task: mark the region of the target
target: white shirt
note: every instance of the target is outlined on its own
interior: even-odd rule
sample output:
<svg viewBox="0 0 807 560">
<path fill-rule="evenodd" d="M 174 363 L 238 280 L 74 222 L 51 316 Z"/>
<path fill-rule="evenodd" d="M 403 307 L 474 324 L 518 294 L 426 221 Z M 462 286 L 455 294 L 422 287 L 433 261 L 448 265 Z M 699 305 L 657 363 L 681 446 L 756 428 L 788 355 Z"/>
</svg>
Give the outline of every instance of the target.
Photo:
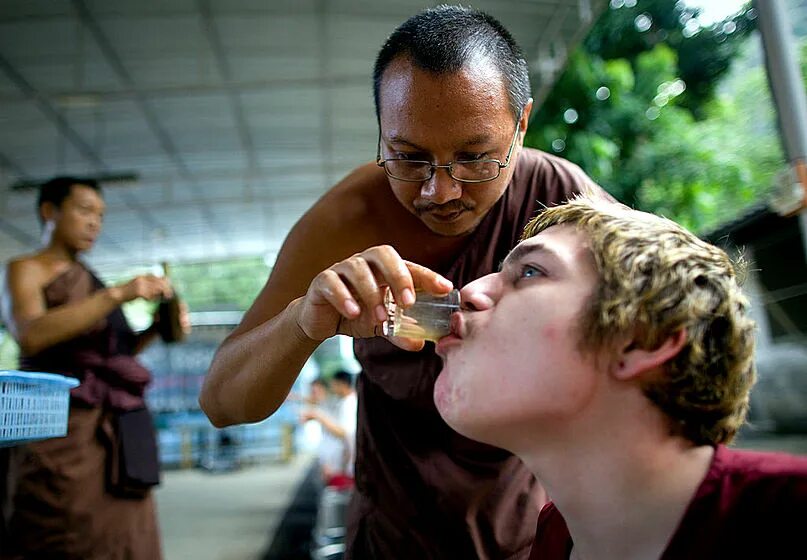
<svg viewBox="0 0 807 560">
<path fill-rule="evenodd" d="M 355 459 L 355 441 L 357 418 L 357 394 L 353 392 L 345 397 L 331 399 L 321 408 L 345 433 L 344 439 L 336 437 L 325 429 L 322 430 L 322 439 L 319 450 L 319 459 L 322 466 L 333 472 L 342 473 L 353 476 L 353 467 Z"/>
</svg>

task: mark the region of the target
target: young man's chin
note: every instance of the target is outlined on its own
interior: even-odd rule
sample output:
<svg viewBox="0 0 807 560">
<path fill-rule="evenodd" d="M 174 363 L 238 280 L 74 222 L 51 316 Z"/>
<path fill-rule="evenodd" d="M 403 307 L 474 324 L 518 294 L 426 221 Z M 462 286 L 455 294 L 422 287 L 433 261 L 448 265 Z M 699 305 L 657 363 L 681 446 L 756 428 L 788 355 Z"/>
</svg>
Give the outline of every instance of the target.
<svg viewBox="0 0 807 560">
<path fill-rule="evenodd" d="M 475 417 L 470 417 L 466 414 L 462 414 L 452 413 L 447 410 L 445 414 L 440 410 L 441 415 L 450 428 L 466 438 L 485 444 L 497 447 L 502 447 L 500 439 L 496 434 L 489 422 L 482 418 Z"/>
</svg>

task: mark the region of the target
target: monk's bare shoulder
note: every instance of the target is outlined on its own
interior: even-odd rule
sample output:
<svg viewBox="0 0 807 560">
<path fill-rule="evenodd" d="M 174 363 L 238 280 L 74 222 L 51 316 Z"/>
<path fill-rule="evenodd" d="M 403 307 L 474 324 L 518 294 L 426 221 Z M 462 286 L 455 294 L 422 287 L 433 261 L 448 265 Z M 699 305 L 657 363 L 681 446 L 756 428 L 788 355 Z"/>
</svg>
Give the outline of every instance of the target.
<svg viewBox="0 0 807 560">
<path fill-rule="evenodd" d="M 371 163 L 358 167 L 321 197 L 314 206 L 306 212 L 293 228 L 287 243 L 299 239 L 324 244 L 323 248 L 330 258 L 343 257 L 371 246 L 389 242 L 385 237 L 390 223 L 403 209 L 392 193 L 384 171 Z M 343 254 L 347 251 L 351 252 L 347 255 Z"/>
<path fill-rule="evenodd" d="M 390 188 L 383 171 L 372 163 L 358 167 L 322 196 L 295 224 L 284 241 L 265 286 L 245 318 L 247 323 L 264 320 L 280 312 L 291 300 L 304 294 L 313 278 L 319 273 L 334 264 L 375 245 L 386 243 L 384 238 L 385 224 L 389 223 L 388 217 L 383 214 L 385 206 L 400 206 L 390 192 Z M 390 200 L 385 205 L 384 196 L 389 196 Z"/>
<path fill-rule="evenodd" d="M 23 282 L 26 284 L 38 287 L 43 286 L 49 275 L 49 268 L 45 259 L 38 253 L 32 253 L 12 258 L 7 264 L 6 269 L 6 277 L 8 283 L 15 282 Z"/>
</svg>

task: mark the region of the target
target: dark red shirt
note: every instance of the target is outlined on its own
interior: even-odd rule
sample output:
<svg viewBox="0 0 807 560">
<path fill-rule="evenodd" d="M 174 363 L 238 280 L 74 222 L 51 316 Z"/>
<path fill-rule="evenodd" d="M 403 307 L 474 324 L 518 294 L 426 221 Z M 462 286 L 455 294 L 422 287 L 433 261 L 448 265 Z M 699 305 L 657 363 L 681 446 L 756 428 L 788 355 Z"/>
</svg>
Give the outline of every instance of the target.
<svg viewBox="0 0 807 560">
<path fill-rule="evenodd" d="M 709 471 L 699 487 L 660 560 L 729 559 L 807 558 L 807 456 L 794 456 L 782 453 L 758 452 L 730 449 L 718 445 Z M 551 502 L 541 510 L 530 560 L 568 560 L 573 543 L 564 518 Z"/>
</svg>

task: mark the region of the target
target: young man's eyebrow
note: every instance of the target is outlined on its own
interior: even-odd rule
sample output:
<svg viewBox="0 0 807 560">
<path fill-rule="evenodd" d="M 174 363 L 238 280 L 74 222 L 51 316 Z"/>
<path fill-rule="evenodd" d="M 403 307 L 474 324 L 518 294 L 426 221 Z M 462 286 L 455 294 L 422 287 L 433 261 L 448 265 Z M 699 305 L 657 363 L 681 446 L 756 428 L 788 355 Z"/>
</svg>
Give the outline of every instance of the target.
<svg viewBox="0 0 807 560">
<path fill-rule="evenodd" d="M 528 256 L 534 253 L 541 253 L 552 259 L 559 261 L 561 260 L 557 253 L 546 245 L 540 242 L 529 244 L 522 243 L 518 245 L 509 253 L 500 266 L 500 271 L 507 267 L 511 267 L 516 263 L 524 259 Z"/>
</svg>

